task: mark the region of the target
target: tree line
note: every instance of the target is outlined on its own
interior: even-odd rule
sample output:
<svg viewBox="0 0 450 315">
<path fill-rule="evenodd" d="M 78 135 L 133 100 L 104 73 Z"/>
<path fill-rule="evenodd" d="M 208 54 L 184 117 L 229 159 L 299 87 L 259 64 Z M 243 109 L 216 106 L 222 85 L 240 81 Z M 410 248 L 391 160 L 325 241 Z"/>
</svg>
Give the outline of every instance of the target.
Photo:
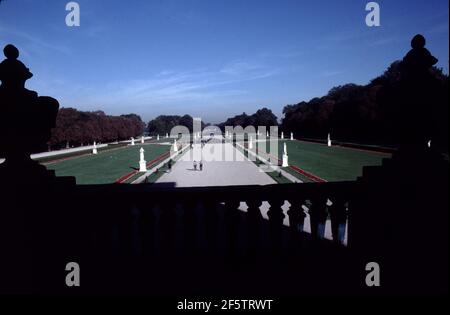
<svg viewBox="0 0 450 315">
<path fill-rule="evenodd" d="M 142 135 L 146 125 L 142 122 L 141 117 L 135 114 L 130 114 L 117 116 L 107 115 L 102 111 L 94 111 L 90 112 L 82 111 L 72 108 L 61 108 L 58 113 L 56 123 L 56 127 L 53 129 L 51 138 L 48 144 L 50 149 L 54 149 L 84 145 L 95 142 L 113 142 L 128 139 Z"/>
<path fill-rule="evenodd" d="M 223 131 L 225 130 L 225 126 L 241 126 L 244 128 L 248 126 L 264 126 L 269 127 L 278 125 L 277 117 L 273 114 L 271 110 L 267 108 L 258 109 L 254 114 L 249 115 L 245 113 L 229 118 L 224 122 L 217 124 L 218 127 Z M 184 126 L 188 128 L 191 133 L 193 130 L 193 117 L 187 114 L 182 116 L 174 115 L 161 115 L 151 120 L 148 124 L 147 129 L 149 134 L 153 135 L 170 133 L 173 127 L 178 126 Z M 201 130 L 202 129 L 211 124 L 202 122 Z"/>
<path fill-rule="evenodd" d="M 254 126 L 256 131 L 256 127 L 265 126 L 269 131 L 270 126 L 278 126 L 278 121 L 277 116 L 273 114 L 273 112 L 269 109 L 264 107 L 264 108 L 258 110 L 253 114 L 249 115 L 244 112 L 244 113 L 235 116 L 227 119 L 225 122 L 218 124 L 218 126 L 223 132 L 226 126 L 241 126 L 244 128 L 248 126 Z"/>
<path fill-rule="evenodd" d="M 188 128 L 189 132 L 193 133 L 193 116 L 186 114 L 182 116 L 176 115 L 161 115 L 149 121 L 147 126 L 147 130 L 150 135 L 161 135 L 170 134 L 173 127 L 178 126 L 183 126 Z M 201 125 L 201 131 L 207 125 L 202 120 Z"/>
<path fill-rule="evenodd" d="M 296 137 L 325 139 L 328 133 L 331 133 L 333 138 L 346 141 L 392 145 L 397 145 L 398 139 L 395 134 L 401 132 L 399 129 L 404 127 L 405 121 L 411 118 L 411 111 L 419 111 L 422 117 L 414 121 L 419 131 L 431 134 L 435 144 L 448 148 L 448 105 L 449 77 L 443 73 L 441 69 L 434 67 L 430 70 L 431 79 L 426 87 L 418 87 L 430 92 L 426 103 L 419 109 L 413 108 L 407 95 L 408 86 L 401 82 L 402 78 L 402 61 L 394 61 L 382 75 L 375 78 L 365 85 L 348 84 L 332 88 L 325 96 L 314 98 L 307 102 L 303 101 L 296 104 L 285 106 L 283 110 L 284 117 L 281 124 L 281 130 L 294 133 Z M 423 129 L 431 127 L 426 125 L 425 117 L 434 122 L 433 130 L 427 131 Z"/>
</svg>

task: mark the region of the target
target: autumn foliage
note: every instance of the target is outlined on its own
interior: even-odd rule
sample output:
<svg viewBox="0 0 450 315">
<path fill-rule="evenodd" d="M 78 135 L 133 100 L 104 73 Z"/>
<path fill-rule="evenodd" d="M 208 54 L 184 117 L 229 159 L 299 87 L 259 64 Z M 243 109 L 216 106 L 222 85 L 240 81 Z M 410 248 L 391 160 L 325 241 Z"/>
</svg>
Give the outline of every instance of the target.
<svg viewBox="0 0 450 315">
<path fill-rule="evenodd" d="M 87 112 L 79 111 L 73 108 L 60 108 L 57 118 L 56 126 L 53 130 L 49 145 L 53 149 L 71 146 L 77 146 L 95 142 L 110 142 L 128 139 L 131 137 L 136 137 L 143 134 L 145 126 L 140 117 L 135 114 L 116 116 L 107 115 L 102 111 Z"/>
</svg>

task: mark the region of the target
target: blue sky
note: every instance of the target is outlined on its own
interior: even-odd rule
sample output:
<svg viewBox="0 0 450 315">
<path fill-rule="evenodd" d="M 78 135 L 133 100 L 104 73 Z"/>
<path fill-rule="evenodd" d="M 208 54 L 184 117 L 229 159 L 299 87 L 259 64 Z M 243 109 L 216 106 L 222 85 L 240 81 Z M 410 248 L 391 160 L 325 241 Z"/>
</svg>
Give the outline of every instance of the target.
<svg viewBox="0 0 450 315">
<path fill-rule="evenodd" d="M 408 50 L 411 37 L 418 32 L 427 38 L 429 50 L 439 59 L 439 65 L 447 74 L 449 61 L 448 0 L 377 1 L 381 9 L 381 26 L 369 28 L 365 23 L 365 6 L 368 1 L 351 0 L 177 0 L 144 0 L 124 1 L 78 0 L 81 10 L 81 27 L 67 27 L 65 23 L 67 1 L 4 0 L 0 4 L 0 46 L 11 42 L 21 50 L 21 59 L 35 75 L 26 85 L 42 95 L 50 95 L 58 99 L 62 107 L 73 107 L 83 110 L 104 110 L 107 114 L 138 113 L 146 121 L 160 114 L 190 114 L 214 123 L 243 112 L 251 113 L 264 106 L 272 109 L 280 119 L 283 106 L 324 95 L 333 86 L 349 83 L 366 84 L 371 79 L 382 73 L 391 62 L 402 58 Z"/>
</svg>

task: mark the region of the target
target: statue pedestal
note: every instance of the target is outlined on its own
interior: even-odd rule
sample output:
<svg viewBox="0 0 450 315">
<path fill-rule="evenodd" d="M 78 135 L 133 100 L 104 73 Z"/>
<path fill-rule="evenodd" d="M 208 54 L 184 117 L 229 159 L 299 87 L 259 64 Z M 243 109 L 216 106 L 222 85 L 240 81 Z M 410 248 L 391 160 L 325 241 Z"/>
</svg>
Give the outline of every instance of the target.
<svg viewBox="0 0 450 315">
<path fill-rule="evenodd" d="M 139 172 L 145 172 L 147 171 L 146 162 L 145 160 L 141 160 L 139 163 Z"/>
<path fill-rule="evenodd" d="M 288 156 L 287 154 L 283 154 L 282 161 L 282 167 L 287 167 L 289 166 L 288 161 Z"/>
</svg>

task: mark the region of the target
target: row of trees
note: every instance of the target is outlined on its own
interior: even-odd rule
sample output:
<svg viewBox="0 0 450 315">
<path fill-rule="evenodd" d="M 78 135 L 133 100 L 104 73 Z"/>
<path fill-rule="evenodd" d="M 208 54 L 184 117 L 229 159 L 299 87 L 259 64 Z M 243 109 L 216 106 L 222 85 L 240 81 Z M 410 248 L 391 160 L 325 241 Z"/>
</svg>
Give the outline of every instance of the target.
<svg viewBox="0 0 450 315">
<path fill-rule="evenodd" d="M 268 128 L 271 126 L 278 126 L 278 121 L 277 117 L 273 114 L 271 110 L 267 108 L 263 108 L 258 110 L 252 115 L 248 115 L 244 112 L 243 114 L 235 116 L 231 118 L 229 118 L 224 122 L 217 125 L 223 131 L 225 130 L 225 126 L 241 126 L 244 128 L 248 126 L 254 126 L 256 130 L 257 126 L 264 126 Z"/>
<path fill-rule="evenodd" d="M 297 137 L 312 138 L 325 138 L 329 131 L 335 139 L 365 143 L 379 143 L 396 145 L 398 140 L 394 134 L 405 126 L 405 121 L 411 118 L 411 111 L 419 112 L 420 117 L 413 122 L 420 132 L 433 134 L 432 138 L 441 144 L 447 143 L 448 135 L 448 75 L 443 74 L 442 70 L 435 67 L 431 69 L 430 74 L 431 79 L 427 81 L 428 86 L 421 85 L 410 88 L 401 79 L 402 61 L 396 61 L 380 76 L 374 79 L 367 85 L 348 84 L 332 88 L 325 96 L 311 99 L 310 101 L 285 106 L 283 110 L 284 117 L 280 128 L 285 131 L 294 132 Z M 408 97 L 415 89 L 423 89 L 429 95 L 420 108 L 412 108 L 415 106 Z M 425 130 L 426 118 L 435 122 L 432 130 Z M 426 128 L 431 129 L 429 125 Z"/>
<path fill-rule="evenodd" d="M 379 87 L 373 86 L 366 87 L 353 84 L 347 84 L 347 85 L 336 87 L 330 90 L 326 96 L 314 98 L 307 102 L 303 101 L 297 104 L 285 106 L 283 110 L 284 117 L 282 121 L 281 129 L 285 131 L 293 132 L 298 136 L 308 138 L 326 138 L 327 134 L 332 131 L 334 138 L 353 140 L 363 140 L 370 141 L 373 134 L 373 130 L 377 128 L 380 114 L 376 102 L 376 95 Z"/>
<path fill-rule="evenodd" d="M 244 113 L 228 119 L 224 122 L 217 125 L 223 132 L 226 126 L 241 126 L 244 128 L 250 125 L 257 126 L 264 126 L 268 127 L 278 125 L 277 117 L 273 114 L 271 110 L 266 108 L 262 108 L 252 115 L 247 115 L 244 111 Z M 182 116 L 174 115 L 160 115 L 149 122 L 147 128 L 149 134 L 154 135 L 158 134 L 162 135 L 170 132 L 173 127 L 178 126 L 184 126 L 188 128 L 191 133 L 193 130 L 193 117 L 187 114 Z M 202 122 L 201 130 L 202 129 L 209 125 Z"/>
<path fill-rule="evenodd" d="M 55 149 L 83 145 L 95 142 L 110 142 L 128 139 L 142 135 L 146 127 L 139 116 L 135 114 L 116 116 L 107 115 L 102 111 L 85 112 L 72 108 L 61 108 L 58 113 L 56 125 L 52 132 L 52 136 L 49 142 L 49 149 Z M 148 122 L 147 130 L 150 135 L 163 135 L 171 132 L 172 128 L 176 126 L 185 126 L 191 133 L 193 130 L 193 117 L 187 114 L 182 116 L 174 115 L 161 115 Z M 270 109 L 264 108 L 251 115 L 244 113 L 229 119 L 225 122 L 218 125 L 223 131 L 225 126 L 235 126 L 240 125 L 244 127 L 251 125 L 260 126 L 268 126 L 278 125 L 277 118 Z M 201 130 L 208 125 L 201 121 Z"/>
<path fill-rule="evenodd" d="M 163 135 L 167 133 L 170 134 L 173 127 L 178 126 L 182 126 L 187 127 L 192 134 L 193 130 L 193 117 L 187 114 L 182 116 L 174 115 L 161 115 L 157 117 L 150 121 L 147 126 L 147 130 L 150 135 L 156 135 L 158 134 Z M 206 125 L 202 120 L 201 126 L 202 131 Z"/>
<path fill-rule="evenodd" d="M 82 145 L 95 142 L 109 142 L 128 139 L 142 135 L 145 129 L 145 125 L 139 116 L 135 114 L 116 116 L 107 115 L 102 111 L 86 112 L 77 110 L 73 108 L 61 108 L 58 113 L 56 125 L 52 132 L 52 136 L 49 143 L 51 149 Z"/>
</svg>

